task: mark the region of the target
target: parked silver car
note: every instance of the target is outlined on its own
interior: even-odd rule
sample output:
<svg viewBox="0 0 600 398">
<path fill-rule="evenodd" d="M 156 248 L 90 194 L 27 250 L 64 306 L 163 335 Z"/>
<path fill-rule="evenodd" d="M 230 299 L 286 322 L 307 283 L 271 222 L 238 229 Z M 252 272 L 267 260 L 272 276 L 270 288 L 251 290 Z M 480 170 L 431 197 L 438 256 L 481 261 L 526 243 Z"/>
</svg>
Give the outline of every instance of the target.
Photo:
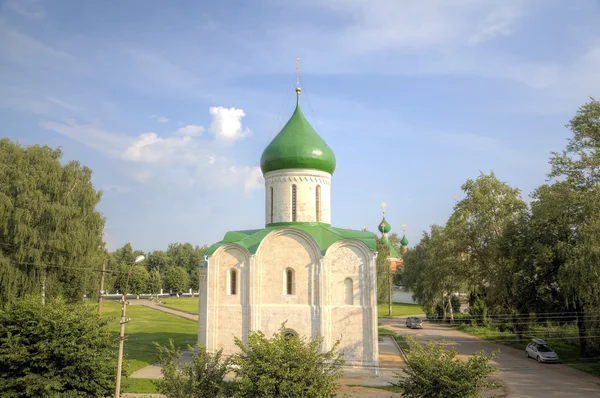
<svg viewBox="0 0 600 398">
<path fill-rule="evenodd" d="M 412 329 L 419 328 L 417 329 L 422 329 L 423 327 L 423 322 L 420 318 L 416 317 L 408 317 L 406 321 L 406 326 Z"/>
<path fill-rule="evenodd" d="M 526 348 L 527 358 L 533 358 L 542 363 L 548 362 L 549 363 L 558 363 L 559 359 L 558 355 L 551 349 L 547 346 L 546 342 L 542 339 L 532 339 L 532 341 Z"/>
</svg>

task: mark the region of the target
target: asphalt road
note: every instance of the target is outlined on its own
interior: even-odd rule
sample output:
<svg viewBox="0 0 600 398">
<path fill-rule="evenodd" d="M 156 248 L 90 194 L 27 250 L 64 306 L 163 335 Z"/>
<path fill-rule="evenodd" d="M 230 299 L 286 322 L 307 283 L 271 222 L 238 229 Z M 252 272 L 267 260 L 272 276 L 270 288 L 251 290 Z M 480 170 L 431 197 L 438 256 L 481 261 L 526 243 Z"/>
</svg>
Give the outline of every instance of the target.
<svg viewBox="0 0 600 398">
<path fill-rule="evenodd" d="M 500 348 L 500 354 L 493 364 L 501 369 L 496 376 L 503 384 L 501 395 L 505 397 L 516 398 L 551 398 L 600 397 L 600 379 L 561 364 L 539 364 L 535 360 L 526 358 L 525 351 L 511 348 L 482 340 L 448 327 L 428 323 L 424 322 L 424 329 L 411 330 L 405 327 L 405 318 L 395 318 L 389 319 L 379 318 L 381 326 L 412 337 L 419 342 L 426 342 L 430 340 L 446 340 L 455 345 L 460 355 L 470 355 L 479 350 L 490 352 Z"/>
</svg>

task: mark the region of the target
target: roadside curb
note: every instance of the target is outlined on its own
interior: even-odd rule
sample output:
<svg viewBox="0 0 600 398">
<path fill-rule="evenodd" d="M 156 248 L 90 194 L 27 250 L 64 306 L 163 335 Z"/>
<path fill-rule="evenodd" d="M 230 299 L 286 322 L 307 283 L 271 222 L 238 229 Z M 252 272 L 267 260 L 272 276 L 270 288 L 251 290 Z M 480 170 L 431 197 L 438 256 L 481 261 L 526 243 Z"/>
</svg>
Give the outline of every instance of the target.
<svg viewBox="0 0 600 398">
<path fill-rule="evenodd" d="M 407 363 L 408 362 L 406 354 L 402 348 L 400 346 L 394 337 L 393 335 L 392 337 L 391 337 L 394 343 L 398 349 L 405 363 Z"/>
</svg>

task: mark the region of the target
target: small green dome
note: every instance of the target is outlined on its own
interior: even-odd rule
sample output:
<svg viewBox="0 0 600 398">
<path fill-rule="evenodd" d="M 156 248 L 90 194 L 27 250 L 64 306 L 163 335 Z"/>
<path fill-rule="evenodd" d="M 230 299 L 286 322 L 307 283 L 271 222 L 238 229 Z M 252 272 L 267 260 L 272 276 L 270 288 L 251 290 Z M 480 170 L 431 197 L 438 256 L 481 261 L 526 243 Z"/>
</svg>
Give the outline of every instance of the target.
<svg viewBox="0 0 600 398">
<path fill-rule="evenodd" d="M 382 233 L 388 234 L 391 230 L 391 225 L 386 221 L 385 216 L 379 225 L 378 228 L 378 230 Z"/>
<path fill-rule="evenodd" d="M 266 148 L 262 154 L 260 164 L 263 174 L 271 171 L 287 169 L 310 169 L 322 171 L 333 174 L 336 166 L 336 160 L 333 151 L 311 126 L 303 114 L 298 103 L 296 109 L 288 122 Z"/>
<path fill-rule="evenodd" d="M 403 247 L 406 247 L 407 246 L 409 242 L 405 234 L 404 233 L 403 237 L 400 242 Z"/>
</svg>

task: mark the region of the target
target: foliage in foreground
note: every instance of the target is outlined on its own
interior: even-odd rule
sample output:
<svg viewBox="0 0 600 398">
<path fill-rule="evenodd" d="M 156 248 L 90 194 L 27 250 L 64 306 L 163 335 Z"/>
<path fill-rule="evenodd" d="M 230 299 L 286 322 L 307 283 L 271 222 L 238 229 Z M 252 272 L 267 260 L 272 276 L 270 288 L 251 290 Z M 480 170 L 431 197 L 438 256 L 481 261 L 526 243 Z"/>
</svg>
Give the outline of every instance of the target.
<svg viewBox="0 0 600 398">
<path fill-rule="evenodd" d="M 484 390 L 496 388 L 498 384 L 487 379 L 499 369 L 489 364 L 497 355 L 497 351 L 487 355 L 482 351 L 478 351 L 466 361 L 462 361 L 456 358 L 458 352 L 454 349 L 446 350 L 443 342 L 431 342 L 423 347 L 412 338 L 406 338 L 410 345 L 407 355 L 407 368 L 403 369 L 404 375 L 398 373 L 398 382 L 393 384 L 404 390 L 404 396 L 410 398 L 438 397 L 442 398 L 470 398 L 481 397 Z"/>
<path fill-rule="evenodd" d="M 220 396 L 224 385 L 223 380 L 230 367 L 230 358 L 222 360 L 222 349 L 215 354 L 207 353 L 205 346 L 196 346 L 196 350 L 189 345 L 187 350 L 191 353 L 192 361 L 188 363 L 179 361 L 182 351 L 174 345 L 171 339 L 168 346 L 162 346 L 155 343 L 162 368 L 163 379 L 156 382 L 159 391 L 171 398 L 214 398 Z"/>
<path fill-rule="evenodd" d="M 285 328 L 284 323 L 276 334 L 268 340 L 263 333 L 259 331 L 251 333 L 246 344 L 236 337 L 236 344 L 241 350 L 240 354 L 236 355 L 233 362 L 237 366 L 235 370 L 238 377 L 238 388 L 234 396 L 238 397 L 329 397 L 335 394 L 339 387 L 339 380 L 342 376 L 343 354 L 337 351 L 339 340 L 330 350 L 323 352 L 321 348 L 323 342 L 322 338 L 310 340 L 303 336 L 295 337 L 288 337 L 284 336 Z"/>
<path fill-rule="evenodd" d="M 204 346 L 188 347 L 192 360 L 191 364 L 180 361 L 181 351 L 170 341 L 170 346 L 161 346 L 157 344 L 164 379 L 156 382 L 159 391 L 171 398 L 226 397 L 331 397 L 339 388 L 338 380 L 342 377 L 343 355 L 337 352 L 338 342 L 327 352 L 321 351 L 322 338 L 311 340 L 304 337 L 285 337 L 285 324 L 268 340 L 261 331 L 251 333 L 246 344 L 236 337 L 235 342 L 242 352 L 224 360 L 221 350 L 214 354 L 207 352 Z M 224 377 L 230 369 L 238 375 L 236 382 L 225 382 Z"/>
<path fill-rule="evenodd" d="M 114 381 L 116 373 L 116 351 L 115 341 L 105 327 L 107 322 L 97 315 L 93 307 L 80 304 L 69 305 L 61 298 L 49 299 L 45 305 L 40 305 L 40 298 L 30 296 L 7 306 L 4 310 L 0 310 L 0 396 L 7 398 L 22 397 L 106 397 L 114 391 Z"/>
</svg>

